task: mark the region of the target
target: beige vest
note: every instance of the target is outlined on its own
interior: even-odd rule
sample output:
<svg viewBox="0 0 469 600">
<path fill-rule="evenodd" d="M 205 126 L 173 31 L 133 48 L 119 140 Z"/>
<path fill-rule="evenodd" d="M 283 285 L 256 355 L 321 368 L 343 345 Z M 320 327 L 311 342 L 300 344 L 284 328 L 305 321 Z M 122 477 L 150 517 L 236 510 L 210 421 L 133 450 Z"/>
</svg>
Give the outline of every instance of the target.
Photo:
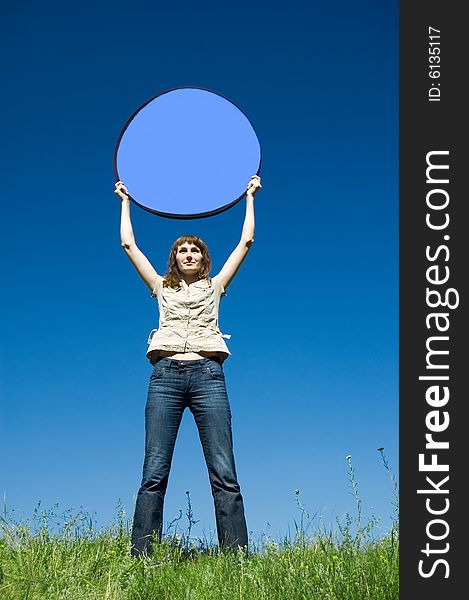
<svg viewBox="0 0 469 600">
<path fill-rule="evenodd" d="M 179 353 L 192 352 L 196 353 L 205 352 L 220 352 L 231 355 L 223 338 L 231 336 L 222 334 L 218 326 L 218 317 L 220 298 L 227 295 L 217 275 L 210 280 L 204 279 L 193 283 L 189 285 L 182 280 L 179 288 L 163 287 L 163 276 L 157 275 L 157 279 L 151 296 L 157 298 L 159 313 L 159 327 L 149 333 L 147 356 L 154 350 L 173 351 Z"/>
</svg>

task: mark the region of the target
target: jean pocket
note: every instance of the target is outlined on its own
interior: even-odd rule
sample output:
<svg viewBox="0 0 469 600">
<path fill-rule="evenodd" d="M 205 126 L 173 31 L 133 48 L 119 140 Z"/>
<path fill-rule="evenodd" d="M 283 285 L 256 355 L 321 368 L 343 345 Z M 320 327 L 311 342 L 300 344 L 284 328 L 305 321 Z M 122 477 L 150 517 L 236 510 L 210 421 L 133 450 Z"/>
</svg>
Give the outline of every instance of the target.
<svg viewBox="0 0 469 600">
<path fill-rule="evenodd" d="M 158 362 L 153 366 L 153 370 L 150 379 L 153 380 L 161 378 L 167 371 L 168 370 L 165 366 L 158 363 Z"/>
<path fill-rule="evenodd" d="M 211 379 L 216 380 L 221 380 L 223 381 L 225 379 L 223 370 L 222 365 L 215 361 L 211 361 L 206 367 L 207 372 L 211 378 Z"/>
</svg>

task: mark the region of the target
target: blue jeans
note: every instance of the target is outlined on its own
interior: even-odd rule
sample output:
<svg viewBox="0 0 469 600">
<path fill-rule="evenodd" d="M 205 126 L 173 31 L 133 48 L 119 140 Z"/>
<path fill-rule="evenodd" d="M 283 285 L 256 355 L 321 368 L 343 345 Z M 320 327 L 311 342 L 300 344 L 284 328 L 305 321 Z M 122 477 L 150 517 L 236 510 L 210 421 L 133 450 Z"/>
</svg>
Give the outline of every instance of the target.
<svg viewBox="0 0 469 600">
<path fill-rule="evenodd" d="M 155 363 L 150 380 L 145 415 L 146 440 L 142 482 L 137 496 L 132 533 L 132 556 L 152 553 L 152 535 L 161 540 L 164 500 L 176 438 L 184 410 L 187 406 L 194 415 L 208 470 L 214 500 L 219 546 L 233 549 L 247 545 L 248 541 L 243 502 L 236 474 L 232 445 L 231 412 L 227 395 L 222 365 L 215 360 L 208 358 L 197 360 L 179 361 L 168 358 L 160 358 Z"/>
</svg>

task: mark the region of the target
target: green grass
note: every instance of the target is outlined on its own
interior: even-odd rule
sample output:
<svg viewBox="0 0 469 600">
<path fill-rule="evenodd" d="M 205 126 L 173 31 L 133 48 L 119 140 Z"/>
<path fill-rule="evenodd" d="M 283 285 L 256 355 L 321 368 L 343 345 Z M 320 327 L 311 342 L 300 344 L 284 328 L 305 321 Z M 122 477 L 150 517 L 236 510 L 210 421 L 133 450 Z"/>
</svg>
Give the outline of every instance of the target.
<svg viewBox="0 0 469 600">
<path fill-rule="evenodd" d="M 346 516 L 343 522 L 337 521 L 339 531 L 310 531 L 313 523 L 296 490 L 296 501 L 301 513 L 301 521 L 295 522 L 294 537 L 277 542 L 265 538 L 258 544 L 251 543 L 249 554 L 218 551 L 216 547 L 190 538 L 190 526 L 195 523 L 188 495 L 189 534 L 168 533 L 161 544 L 156 544 L 153 556 L 138 560 L 130 556 L 130 523 L 120 508 L 115 523 L 97 531 L 92 520 L 85 512 L 65 512 L 60 530 L 51 532 L 52 511 L 36 511 L 27 523 L 15 522 L 5 509 L 1 519 L 0 558 L 0 599 L 5 600 L 105 600 L 236 600 L 314 600 L 398 600 L 398 549 L 397 504 L 395 521 L 389 533 L 383 537 L 375 538 L 376 517 L 364 522 L 351 457 L 347 457 L 351 487 L 357 506 L 356 517 Z M 381 449 L 384 467 L 388 470 L 397 497 L 397 485 Z"/>
</svg>

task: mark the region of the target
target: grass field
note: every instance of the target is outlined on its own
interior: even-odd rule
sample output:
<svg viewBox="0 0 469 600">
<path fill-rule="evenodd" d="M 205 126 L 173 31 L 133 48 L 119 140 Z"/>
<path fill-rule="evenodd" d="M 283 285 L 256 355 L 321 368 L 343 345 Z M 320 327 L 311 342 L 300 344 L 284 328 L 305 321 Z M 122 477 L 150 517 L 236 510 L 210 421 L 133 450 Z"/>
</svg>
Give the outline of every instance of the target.
<svg viewBox="0 0 469 600">
<path fill-rule="evenodd" d="M 194 522 L 188 495 L 188 528 L 180 535 L 175 528 L 167 532 L 161 543 L 156 545 L 152 557 L 137 559 L 130 556 L 130 523 L 120 509 L 114 523 L 97 531 L 88 514 L 65 512 L 60 530 L 52 532 L 50 524 L 54 512 L 37 510 L 28 522 L 15 522 L 5 509 L 1 519 L 0 560 L 0 600 L 141 600 L 314 600 L 398 600 L 399 594 L 397 485 L 381 449 L 382 459 L 394 486 L 396 518 L 389 534 L 375 538 L 376 518 L 363 522 L 360 498 L 351 459 L 347 456 L 350 482 L 357 509 L 355 516 L 347 515 L 342 523 L 337 520 L 337 531 L 311 531 L 311 521 L 297 494 L 297 503 L 302 515 L 291 538 L 277 541 L 265 538 L 258 544 L 252 543 L 247 554 L 240 550 L 236 553 L 220 551 L 201 540 L 191 539 L 190 530 Z"/>
</svg>

